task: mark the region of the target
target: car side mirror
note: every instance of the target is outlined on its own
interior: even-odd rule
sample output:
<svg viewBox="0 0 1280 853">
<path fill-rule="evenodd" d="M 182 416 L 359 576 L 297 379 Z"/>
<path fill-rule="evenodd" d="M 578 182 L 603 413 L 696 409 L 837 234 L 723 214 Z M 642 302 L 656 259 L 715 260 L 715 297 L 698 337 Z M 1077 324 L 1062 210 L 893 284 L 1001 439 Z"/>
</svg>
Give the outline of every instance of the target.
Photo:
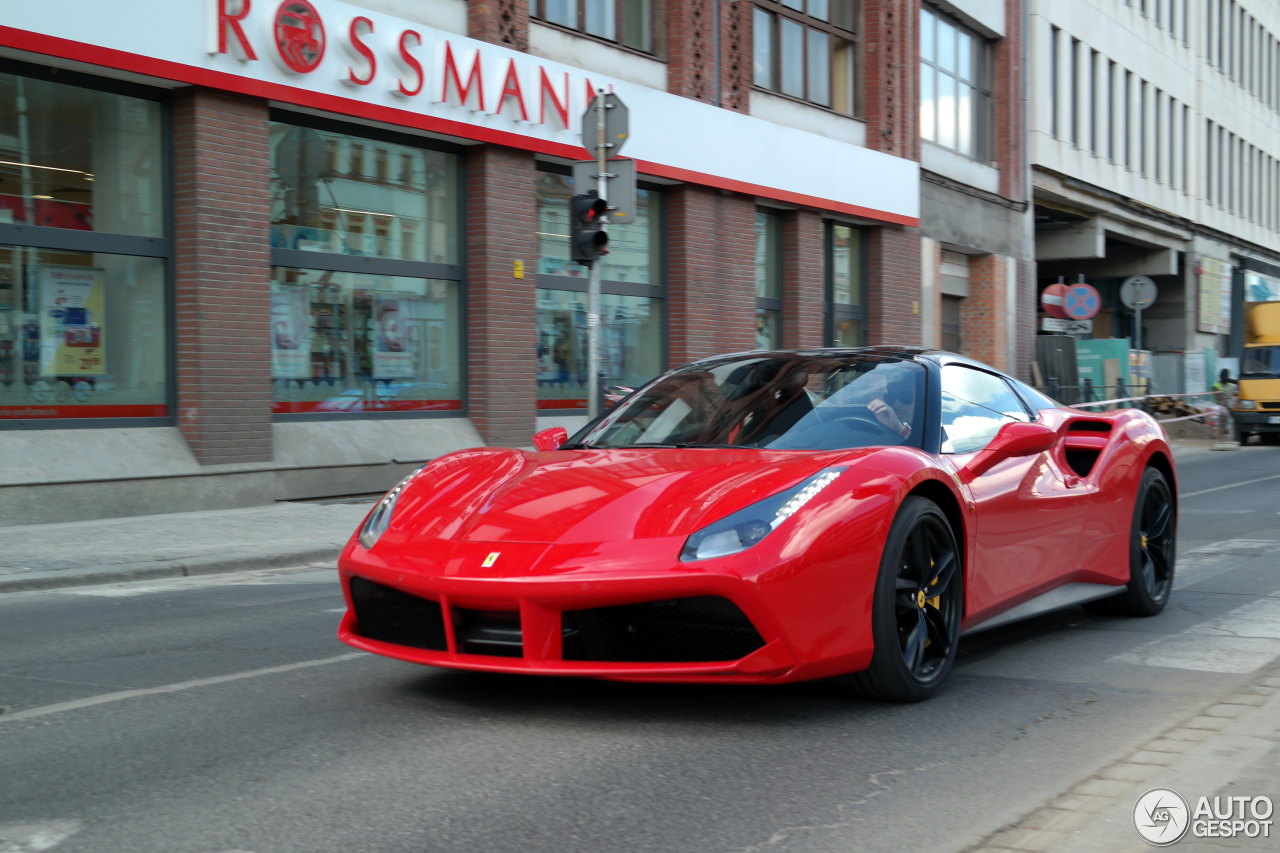
<svg viewBox="0 0 1280 853">
<path fill-rule="evenodd" d="M 534 447 L 540 451 L 549 451 L 556 450 L 568 440 L 567 428 L 563 427 L 551 427 L 535 433 L 532 437 Z"/>
<path fill-rule="evenodd" d="M 1013 421 L 1003 425 L 989 444 L 974 455 L 971 461 L 962 470 L 971 478 L 981 475 L 997 464 L 1010 458 L 1030 456 L 1047 451 L 1053 447 L 1058 437 L 1057 431 L 1043 424 L 1032 422 Z"/>
</svg>

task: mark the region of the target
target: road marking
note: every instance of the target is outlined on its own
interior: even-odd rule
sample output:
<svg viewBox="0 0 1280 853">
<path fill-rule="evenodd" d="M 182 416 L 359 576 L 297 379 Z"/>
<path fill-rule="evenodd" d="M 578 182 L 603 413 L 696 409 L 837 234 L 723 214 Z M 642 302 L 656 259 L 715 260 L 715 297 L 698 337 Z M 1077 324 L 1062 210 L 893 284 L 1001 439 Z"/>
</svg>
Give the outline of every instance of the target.
<svg viewBox="0 0 1280 853">
<path fill-rule="evenodd" d="M 1233 539 L 1216 542 L 1179 554 L 1175 568 L 1175 590 L 1203 581 L 1237 567 L 1243 560 L 1268 554 L 1274 551 L 1280 543 L 1274 540 Z"/>
<path fill-rule="evenodd" d="M 1173 635 L 1148 642 L 1130 651 L 1111 657 L 1110 661 L 1168 668 L 1213 672 L 1245 674 L 1263 667 L 1280 655 L 1280 598 L 1260 598 L 1235 608 L 1215 619 L 1188 628 Z"/>
<path fill-rule="evenodd" d="M 177 692 L 202 687 L 338 663 L 365 656 L 365 652 L 353 652 L 329 658 L 307 661 L 207 678 L 181 682 L 150 688 L 119 691 L 26 710 L 0 716 L 0 724 L 29 719 L 145 696 Z"/>
<path fill-rule="evenodd" d="M 0 823 L 0 853 L 32 853 L 49 850 L 57 846 L 80 830 L 82 826 L 81 822 L 76 820 L 63 819 L 40 822 Z"/>
<path fill-rule="evenodd" d="M 1280 474 L 1268 476 L 1210 488 L 1192 492 L 1180 493 L 1180 497 L 1185 498 L 1194 497 L 1202 495 L 1242 486 L 1255 484 L 1280 478 Z"/>
</svg>

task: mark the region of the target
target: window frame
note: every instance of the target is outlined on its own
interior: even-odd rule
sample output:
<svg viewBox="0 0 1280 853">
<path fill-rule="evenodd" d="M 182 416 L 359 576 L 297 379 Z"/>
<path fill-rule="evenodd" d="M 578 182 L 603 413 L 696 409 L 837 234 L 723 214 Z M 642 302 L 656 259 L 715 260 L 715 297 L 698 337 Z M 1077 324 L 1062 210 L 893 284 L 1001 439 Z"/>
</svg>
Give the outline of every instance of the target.
<svg viewBox="0 0 1280 853">
<path fill-rule="evenodd" d="M 442 280 L 455 283 L 458 289 L 459 317 L 461 346 L 457 354 L 460 370 L 460 408 L 455 410 L 372 411 L 281 413 L 272 412 L 272 422 L 315 422 L 325 420 L 455 418 L 468 416 L 468 317 L 469 305 L 465 259 L 465 188 L 464 147 L 438 140 L 272 107 L 268 120 L 269 124 L 283 124 L 349 136 L 362 141 L 381 142 L 443 152 L 459 157 L 455 180 L 455 238 L 458 263 L 443 263 L 270 247 L 270 267 L 296 269 Z"/>
<path fill-rule="evenodd" d="M 542 24 L 559 29 L 587 38 L 647 56 L 661 57 L 665 43 L 663 25 L 665 21 L 664 0 L 646 0 L 648 7 L 647 11 L 648 45 L 639 44 L 644 38 L 629 42 L 625 28 L 628 0 L 604 0 L 613 5 L 614 37 L 595 34 L 586 29 L 587 13 L 593 0 L 567 0 L 574 10 L 573 23 L 562 23 L 547 17 L 547 7 L 550 0 L 528 0 L 529 18 Z"/>
<path fill-rule="evenodd" d="M 0 429 L 68 429 L 145 426 L 171 426 L 177 423 L 177 337 L 174 233 L 175 229 L 172 100 L 168 91 L 141 84 L 0 57 L 0 72 L 42 81 L 59 83 L 104 93 L 151 101 L 160 105 L 160 153 L 163 236 L 152 237 L 13 223 L 0 224 L 0 245 L 46 250 L 158 258 L 165 268 L 162 275 L 166 365 L 164 369 L 166 415 L 153 417 L 87 418 L 0 418 Z"/>
<path fill-rule="evenodd" d="M 758 239 L 756 246 L 756 291 L 755 306 L 757 318 L 763 315 L 772 318 L 776 332 L 776 340 L 772 348 L 779 349 L 785 346 L 783 307 L 783 289 L 784 285 L 783 264 L 784 243 L 782 238 L 783 224 L 783 214 L 779 211 L 757 207 L 755 214 L 757 229 L 763 222 L 765 230 L 765 254 L 763 258 L 759 255 L 760 245 Z M 763 263 L 764 268 L 766 292 L 770 283 L 776 288 L 776 295 L 762 294 L 760 275 Z"/>
<path fill-rule="evenodd" d="M 752 10 L 752 84 L 753 88 L 829 111 L 838 115 L 861 118 L 863 114 L 862 79 L 862 0 L 847 0 L 853 4 L 851 30 L 798 9 L 781 0 L 754 0 Z M 829 38 L 829 58 L 834 55 L 833 44 L 836 39 L 850 43 L 852 52 L 849 111 L 835 107 L 835 63 L 828 63 L 827 89 L 829 104 L 811 98 L 809 49 L 812 33 L 821 33 Z M 798 64 L 802 71 L 802 96 L 783 92 L 782 77 L 784 70 L 782 44 L 782 27 L 785 20 L 801 26 L 802 61 Z M 757 81 L 754 69 L 754 61 L 760 36 L 757 25 L 763 15 L 768 16 L 770 27 L 768 38 L 769 54 L 768 85 Z M 813 0 L 790 0 L 806 4 Z M 828 8 L 835 4 L 828 2 Z"/>
<path fill-rule="evenodd" d="M 860 339 L 854 346 L 866 346 L 868 339 L 866 294 L 868 263 L 866 248 L 867 230 L 863 227 L 845 222 L 827 219 L 823 224 L 823 279 L 824 296 L 823 327 L 824 339 L 832 346 L 842 346 L 837 342 L 836 329 L 841 321 L 856 321 L 859 325 Z M 858 236 L 861 246 L 856 270 L 850 270 L 857 275 L 862 299 L 862 303 L 836 303 L 835 298 L 835 231 L 837 227 L 847 228 Z"/>
<path fill-rule="evenodd" d="M 937 8 L 923 3 L 920 7 L 920 123 L 922 140 L 977 162 L 987 163 L 993 159 L 994 113 L 994 52 L 991 40 Z M 935 82 L 933 102 L 928 105 L 934 112 L 934 138 L 925 135 L 925 104 L 926 74 L 936 80 L 944 76 L 954 82 L 958 92 L 962 86 L 967 89 L 972 100 L 970 120 L 973 127 L 972 152 L 959 147 L 959 131 L 961 115 L 958 108 L 954 115 L 956 126 L 956 147 L 939 141 L 937 130 L 941 125 L 937 104 L 941 99 Z M 960 37 L 968 37 L 971 41 L 971 80 L 958 76 L 957 69 L 947 69 L 936 61 L 938 39 L 937 32 L 939 22 L 955 28 Z M 933 38 L 935 58 L 926 57 L 924 49 L 925 29 L 930 24 L 936 29 Z M 1056 60 L 1051 67 L 1051 73 L 1056 73 Z"/>
</svg>

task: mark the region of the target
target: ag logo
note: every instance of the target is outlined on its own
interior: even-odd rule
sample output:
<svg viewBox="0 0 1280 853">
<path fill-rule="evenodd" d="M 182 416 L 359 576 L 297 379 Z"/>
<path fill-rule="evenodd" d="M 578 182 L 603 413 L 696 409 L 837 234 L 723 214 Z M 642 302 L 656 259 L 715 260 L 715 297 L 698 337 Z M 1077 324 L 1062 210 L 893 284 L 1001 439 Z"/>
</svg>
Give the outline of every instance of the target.
<svg viewBox="0 0 1280 853">
<path fill-rule="evenodd" d="M 280 58 L 287 69 L 295 73 L 308 73 L 318 67 L 324 55 L 326 43 L 324 27 L 321 17 L 309 0 L 284 0 L 277 9 L 273 27 L 273 36 Z"/>
<path fill-rule="evenodd" d="M 1135 804 L 1133 818 L 1135 827 L 1144 840 L 1155 846 L 1168 846 L 1180 841 L 1186 833 L 1190 824 L 1190 811 L 1186 802 L 1178 793 L 1166 788 L 1155 788 L 1144 793 Z"/>
</svg>

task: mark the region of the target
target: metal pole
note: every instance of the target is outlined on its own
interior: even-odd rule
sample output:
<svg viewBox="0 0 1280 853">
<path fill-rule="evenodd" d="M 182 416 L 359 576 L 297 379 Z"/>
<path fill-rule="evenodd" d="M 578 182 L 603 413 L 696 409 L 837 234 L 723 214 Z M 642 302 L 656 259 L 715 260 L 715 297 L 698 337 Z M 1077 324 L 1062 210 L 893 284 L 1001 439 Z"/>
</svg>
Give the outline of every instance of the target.
<svg viewBox="0 0 1280 853">
<path fill-rule="evenodd" d="M 597 258 L 590 268 L 587 312 L 588 338 L 587 392 L 589 417 L 594 418 L 601 413 L 600 385 L 599 381 L 600 357 L 599 348 L 601 259 Z M 596 150 L 598 198 L 605 199 L 607 190 L 606 165 L 607 154 L 606 149 L 605 90 L 599 89 L 596 98 L 597 139 Z M 604 223 L 608 222 L 606 213 Z M 606 230 L 603 223 L 601 229 Z"/>
</svg>

